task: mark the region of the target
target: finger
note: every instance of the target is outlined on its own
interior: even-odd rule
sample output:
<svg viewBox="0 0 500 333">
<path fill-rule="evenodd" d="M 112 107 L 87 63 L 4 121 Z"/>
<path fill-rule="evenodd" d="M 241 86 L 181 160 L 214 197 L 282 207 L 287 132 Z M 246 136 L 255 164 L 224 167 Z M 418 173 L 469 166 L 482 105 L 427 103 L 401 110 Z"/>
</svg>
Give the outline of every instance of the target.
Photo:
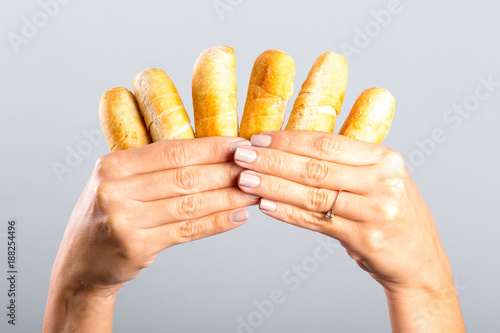
<svg viewBox="0 0 500 333">
<path fill-rule="evenodd" d="M 358 232 L 358 223 L 337 215 L 334 216 L 332 221 L 327 220 L 324 213 L 313 212 L 294 206 L 277 201 L 273 201 L 262 198 L 259 207 L 262 212 L 272 217 L 292 225 L 319 232 L 334 238 L 344 243 L 348 246 L 356 239 Z"/>
<path fill-rule="evenodd" d="M 196 240 L 228 231 L 238 227 L 245 223 L 249 217 L 247 209 L 233 209 L 219 212 L 199 218 L 185 221 L 166 224 L 161 225 L 154 228 L 148 229 L 151 233 L 150 239 L 152 247 L 158 252 L 171 246 Z"/>
<path fill-rule="evenodd" d="M 236 187 L 229 187 L 227 188 L 209 191 L 166 199 L 139 203 L 134 211 L 134 215 L 132 220 L 141 221 L 140 227 L 147 228 L 155 227 L 163 224 L 199 218 L 216 212 L 253 205 L 258 203 L 258 198 L 250 196 L 246 194 Z"/>
<path fill-rule="evenodd" d="M 168 169 L 183 167 L 193 165 L 211 164 L 227 162 L 232 159 L 234 151 L 238 145 L 249 144 L 249 140 L 242 140 L 242 138 L 232 137 L 208 137 L 194 140 L 190 139 L 168 140 L 153 143 L 146 146 L 124 151 L 117 152 L 110 155 L 117 160 L 116 164 L 130 173 L 145 173 Z"/>
<path fill-rule="evenodd" d="M 242 191 L 268 199 L 275 200 L 311 211 L 325 213 L 331 209 L 333 204 L 339 192 L 321 188 L 307 186 L 277 177 L 258 173 L 251 171 L 245 171 L 240 174 L 238 181 L 238 185 Z M 367 198 L 347 191 L 343 191 L 338 198 L 335 208 L 335 214 L 356 221 L 370 221 L 374 215 L 371 201 Z"/>
<path fill-rule="evenodd" d="M 337 134 L 315 131 L 297 130 L 284 131 L 264 132 L 260 134 L 252 136 L 250 140 L 253 146 L 271 148 L 302 156 L 311 157 L 332 162 L 348 165 L 354 165 L 359 166 L 376 164 L 383 157 L 386 152 L 386 147 L 378 144 L 367 143 Z"/>
<path fill-rule="evenodd" d="M 132 199 L 140 201 L 151 201 L 212 190 L 234 186 L 237 184 L 237 176 L 244 170 L 233 162 L 227 162 L 225 163 L 190 166 L 179 168 L 159 171 L 143 174 L 134 174 L 122 180 L 116 182 L 122 191 L 129 194 Z"/>
<path fill-rule="evenodd" d="M 242 146 L 237 148 L 234 157 L 235 163 L 244 168 L 253 170 L 258 172 L 281 177 L 305 185 L 325 188 L 333 190 L 346 190 L 355 193 L 361 194 L 370 192 L 375 182 L 375 178 L 376 173 L 371 170 L 377 166 L 350 166 L 302 156 L 273 149 L 248 146 Z"/>
</svg>

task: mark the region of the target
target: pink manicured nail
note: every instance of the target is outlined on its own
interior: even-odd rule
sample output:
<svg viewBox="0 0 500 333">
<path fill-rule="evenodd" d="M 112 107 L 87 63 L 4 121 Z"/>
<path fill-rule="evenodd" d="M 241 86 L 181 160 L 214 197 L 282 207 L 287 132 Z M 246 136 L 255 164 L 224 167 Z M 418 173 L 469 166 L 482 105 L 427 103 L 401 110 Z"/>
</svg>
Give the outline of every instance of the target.
<svg viewBox="0 0 500 333">
<path fill-rule="evenodd" d="M 267 147 L 270 145 L 271 141 L 271 136 L 262 134 L 251 135 L 250 141 L 252 146 L 261 147 Z"/>
<path fill-rule="evenodd" d="M 255 201 L 261 198 L 260 196 L 248 193 L 247 192 L 246 197 L 250 200 Z"/>
<path fill-rule="evenodd" d="M 251 144 L 249 140 L 241 140 L 239 141 L 233 142 L 230 146 L 230 150 L 231 152 L 235 152 L 238 147 L 244 145 L 251 145 Z"/>
<path fill-rule="evenodd" d="M 234 223 L 239 223 L 248 220 L 249 216 L 248 211 L 244 210 L 234 211 L 230 216 L 230 221 Z"/>
<path fill-rule="evenodd" d="M 238 184 L 242 186 L 252 187 L 257 187 L 260 183 L 260 179 L 258 176 L 252 175 L 244 172 L 240 174 L 240 175 Z"/>
<path fill-rule="evenodd" d="M 242 148 L 240 147 L 241 148 L 237 148 L 234 157 L 234 159 L 239 161 L 244 162 L 250 163 L 256 160 L 257 156 L 256 152 L 251 150 Z"/>
<path fill-rule="evenodd" d="M 276 210 L 277 206 L 275 202 L 262 198 L 260 202 L 259 208 L 263 210 L 269 211 L 273 211 Z"/>
</svg>

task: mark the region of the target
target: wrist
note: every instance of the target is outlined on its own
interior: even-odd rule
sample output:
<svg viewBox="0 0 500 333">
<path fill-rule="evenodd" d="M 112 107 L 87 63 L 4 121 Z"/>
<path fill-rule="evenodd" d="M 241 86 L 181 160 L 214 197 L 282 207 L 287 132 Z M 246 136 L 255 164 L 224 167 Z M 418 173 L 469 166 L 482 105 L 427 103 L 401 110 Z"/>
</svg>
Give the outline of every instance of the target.
<svg viewBox="0 0 500 333">
<path fill-rule="evenodd" d="M 56 332 L 111 332 L 116 294 L 112 293 L 105 295 L 92 294 L 82 289 L 78 290 L 66 287 L 61 284 L 51 283 L 45 315 L 43 333 Z"/>
<path fill-rule="evenodd" d="M 434 297 L 438 298 L 446 294 L 451 290 L 455 293 L 455 289 L 451 267 L 443 248 L 438 243 L 437 255 L 427 260 L 420 260 L 421 263 L 416 265 L 409 273 L 401 272 L 398 277 L 390 280 L 384 279 L 378 280 L 383 286 L 387 295 L 392 297 L 403 296 L 407 297 L 411 296 L 415 297 L 420 296 Z"/>
<path fill-rule="evenodd" d="M 463 321 L 458 298 L 453 281 L 443 281 L 438 288 L 434 287 L 414 288 L 409 289 L 391 290 L 385 289 L 386 296 L 390 313 L 393 332 L 465 332 Z"/>
</svg>

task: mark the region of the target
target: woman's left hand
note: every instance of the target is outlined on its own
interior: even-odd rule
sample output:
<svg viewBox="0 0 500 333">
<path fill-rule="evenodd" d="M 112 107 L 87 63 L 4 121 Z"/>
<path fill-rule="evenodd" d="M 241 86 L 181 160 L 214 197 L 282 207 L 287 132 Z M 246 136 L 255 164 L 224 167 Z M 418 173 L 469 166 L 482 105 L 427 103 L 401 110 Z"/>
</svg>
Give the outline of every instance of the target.
<svg viewBox="0 0 500 333">
<path fill-rule="evenodd" d="M 262 133 L 251 138 L 252 146 L 240 146 L 235 152 L 235 160 L 238 165 L 249 170 L 240 173 L 239 184 L 242 191 L 262 197 L 260 207 L 263 213 L 290 224 L 320 232 L 339 240 L 351 257 L 392 295 L 411 295 L 424 293 L 456 295 L 449 263 L 430 212 L 412 180 L 400 154 L 382 145 L 367 143 L 342 136 L 323 132 L 305 131 L 281 131 Z M 339 190 L 342 190 L 335 208 L 333 220 L 329 221 L 324 217 L 335 201 Z"/>
</svg>

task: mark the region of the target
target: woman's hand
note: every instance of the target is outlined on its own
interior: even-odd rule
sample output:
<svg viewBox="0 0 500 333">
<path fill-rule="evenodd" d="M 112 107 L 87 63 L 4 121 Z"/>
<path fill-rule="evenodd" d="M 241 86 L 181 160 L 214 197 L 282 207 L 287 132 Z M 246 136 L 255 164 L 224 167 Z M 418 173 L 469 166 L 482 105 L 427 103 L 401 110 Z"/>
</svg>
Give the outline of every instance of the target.
<svg viewBox="0 0 500 333">
<path fill-rule="evenodd" d="M 236 185 L 238 176 L 242 169 L 232 162 L 232 155 L 236 146 L 250 143 L 240 138 L 216 137 L 191 140 L 162 141 L 140 148 L 112 153 L 101 158 L 97 163 L 93 173 L 69 220 L 53 269 L 44 325 L 44 332 L 76 331 L 95 332 L 111 331 L 114 295 L 128 281 L 136 277 L 142 270 L 150 265 L 161 251 L 169 247 L 227 231 L 242 225 L 248 218 L 248 213 L 243 207 L 257 203 L 256 197 L 241 192 Z"/>
<path fill-rule="evenodd" d="M 234 155 L 237 165 L 250 170 L 240 173 L 239 184 L 242 191 L 263 197 L 260 204 L 261 211 L 270 216 L 291 224 L 323 233 L 339 240 L 351 258 L 384 287 L 388 298 L 394 331 L 427 331 L 454 332 L 463 330 L 461 314 L 448 260 L 440 241 L 436 227 L 430 212 L 406 169 L 403 158 L 396 152 L 381 145 L 367 143 L 334 134 L 308 131 L 264 132 L 251 138 L 252 146 L 239 147 Z M 339 190 L 343 191 L 339 196 L 332 221 L 325 219 L 325 214 L 332 207 Z M 433 309 L 436 301 L 442 303 L 438 314 Z"/>
</svg>

